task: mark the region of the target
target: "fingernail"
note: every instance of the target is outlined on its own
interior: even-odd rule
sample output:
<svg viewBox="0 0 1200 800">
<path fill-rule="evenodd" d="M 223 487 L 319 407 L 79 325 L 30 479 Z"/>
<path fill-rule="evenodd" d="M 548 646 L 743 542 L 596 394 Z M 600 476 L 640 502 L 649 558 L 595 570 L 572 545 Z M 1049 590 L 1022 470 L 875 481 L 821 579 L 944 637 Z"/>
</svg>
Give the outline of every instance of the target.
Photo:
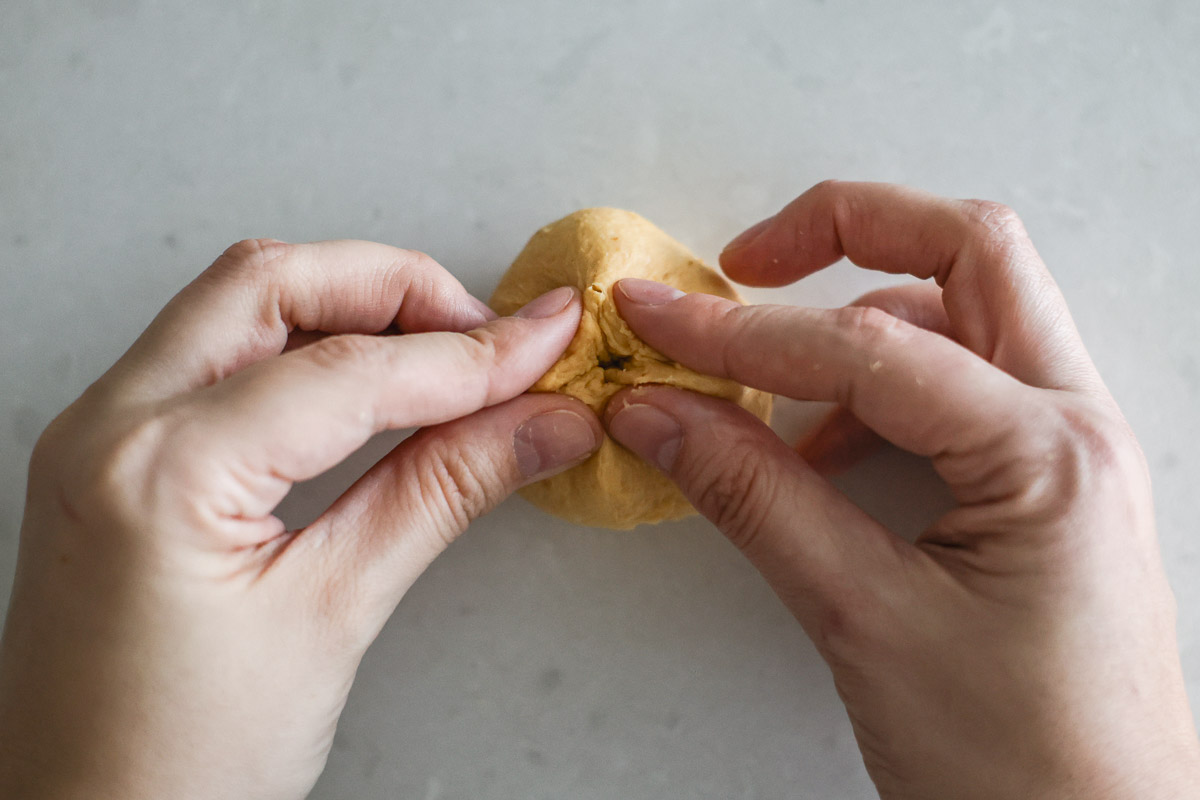
<svg viewBox="0 0 1200 800">
<path fill-rule="evenodd" d="M 684 296 L 686 293 L 668 285 L 649 280 L 629 278 L 618 281 L 616 288 L 625 298 L 634 303 L 652 306 L 662 305 Z"/>
<path fill-rule="evenodd" d="M 671 470 L 681 447 L 683 434 L 680 424 L 673 416 L 653 406 L 645 404 L 630 404 L 621 408 L 609 421 L 609 433 L 623 445 L 666 472 Z"/>
<path fill-rule="evenodd" d="M 556 471 L 571 464 L 582 460 L 592 453 L 600 443 L 595 430 L 585 419 L 575 412 L 566 410 L 556 410 L 537 415 L 525 421 L 514 433 L 514 448 L 519 469 L 526 478 L 532 478 Z"/>
<path fill-rule="evenodd" d="M 564 286 L 548 292 L 533 300 L 515 312 L 512 316 L 528 319 L 538 319 L 550 317 L 563 310 L 571 301 L 575 295 L 575 291 L 572 287 Z"/>
<path fill-rule="evenodd" d="M 737 236 L 726 245 L 723 252 L 727 252 L 747 246 L 753 242 L 771 224 L 773 217 L 761 221 L 752 226 Z"/>
</svg>

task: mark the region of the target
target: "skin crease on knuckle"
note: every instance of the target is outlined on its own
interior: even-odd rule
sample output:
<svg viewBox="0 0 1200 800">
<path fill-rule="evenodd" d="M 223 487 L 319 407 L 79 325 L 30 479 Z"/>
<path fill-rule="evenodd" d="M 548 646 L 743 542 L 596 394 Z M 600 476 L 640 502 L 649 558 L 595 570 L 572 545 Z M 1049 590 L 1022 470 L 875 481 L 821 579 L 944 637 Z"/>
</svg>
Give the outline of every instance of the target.
<svg viewBox="0 0 1200 800">
<path fill-rule="evenodd" d="M 990 292 L 992 302 L 1004 301 L 1020 319 L 1016 338 L 1010 329 L 979 326 L 971 328 L 966 343 L 994 364 L 1003 362 L 1009 353 L 1034 352 L 1045 347 L 1065 325 L 1070 328 L 1070 318 L 1065 303 L 1033 244 L 1018 214 L 1007 205 L 983 200 L 963 200 L 958 202 L 966 216 L 967 234 L 960 251 L 944 265 L 938 276 L 939 284 L 955 289 L 949 295 L 968 317 L 987 305 Z M 1005 286 L 986 280 L 986 273 L 998 273 L 1009 276 Z M 948 269 L 966 264 L 974 267 L 949 274 Z M 1057 388 L 1040 382 L 1046 388 Z"/>
<path fill-rule="evenodd" d="M 449 309 L 454 307 L 465 291 L 458 289 L 456 280 L 431 257 L 422 252 L 402 250 L 398 259 L 388 271 L 389 285 L 395 287 L 390 291 L 376 296 L 403 297 L 397 315 L 400 326 L 406 332 L 420 332 L 431 329 L 414 323 L 412 317 L 416 309 Z"/>
<path fill-rule="evenodd" d="M 298 246 L 271 239 L 244 239 L 230 246 L 168 305 L 167 309 L 178 307 L 179 314 L 190 314 L 194 302 L 198 300 L 212 305 L 214 297 L 220 298 L 218 305 L 229 305 L 232 297 L 240 298 L 241 303 L 253 306 L 256 312 L 253 324 L 246 327 L 242 333 L 249 341 L 248 352 L 272 351 L 282 352 L 287 343 L 288 325 L 283 321 L 290 318 L 289 297 L 282 291 L 278 271 Z M 212 385 L 248 366 L 252 359 L 245 357 L 226 363 L 212 363 L 211 373 L 202 385 Z"/>
<path fill-rule="evenodd" d="M 978 234 L 972 239 L 991 243 L 1001 246 L 1008 246 L 1028 239 L 1026 230 L 1018 214 L 1009 206 L 994 201 L 977 199 L 967 199 L 959 202 L 965 211 L 968 221 L 978 229 Z"/>
<path fill-rule="evenodd" d="M 872 306 L 848 306 L 830 311 L 834 329 L 842 339 L 843 346 L 871 353 L 899 343 L 910 326 L 902 320 L 883 310 Z"/>
<path fill-rule="evenodd" d="M 1088 524 L 1069 528 L 1064 538 L 1069 542 L 1076 538 L 1078 550 L 1100 553 L 1108 546 L 1158 557 L 1153 525 L 1139 523 L 1153 518 L 1153 503 L 1148 470 L 1141 449 L 1136 444 L 1123 419 L 1116 417 L 1100 404 L 1084 398 L 1071 398 L 1070 402 L 1060 403 L 1060 451 L 1067 454 L 1067 472 L 1059 482 L 1059 494 L 1072 500 Z"/>
<path fill-rule="evenodd" d="M 386 373 L 389 367 L 388 359 L 393 355 L 387 338 L 364 334 L 341 334 L 323 338 L 297 351 L 296 355 L 309 361 L 316 369 L 328 372 L 331 377 L 345 373 L 349 367 L 366 382 L 374 376 Z M 359 412 L 352 425 L 364 435 L 370 435 L 377 427 L 383 411 L 373 400 L 374 393 L 363 393 L 356 398 Z"/>
<path fill-rule="evenodd" d="M 773 364 L 795 357 L 789 351 L 793 348 L 799 349 L 803 347 L 803 342 L 782 342 L 774 347 L 754 346 L 759 342 L 768 341 L 770 337 L 764 332 L 777 317 L 785 321 L 792 308 L 768 305 L 748 306 L 730 304 L 719 311 L 712 323 L 712 330 L 728 331 L 715 339 L 720 349 L 719 362 L 723 375 L 746 375 L 768 374 Z"/>
<path fill-rule="evenodd" d="M 865 354 L 868 365 L 890 360 L 884 354 L 891 349 L 903 347 L 911 337 L 912 327 L 896 317 L 880 309 L 867 306 L 849 306 L 832 311 L 833 330 L 840 340 L 838 350 Z M 841 406 L 852 410 L 856 408 L 856 383 L 864 378 L 860 372 L 847 370 L 845 379 L 838 382 L 835 399 Z"/>
<path fill-rule="evenodd" d="M 381 340 L 377 337 L 360 334 L 340 334 L 324 338 L 307 346 L 298 352 L 308 359 L 318 368 L 333 371 L 343 369 L 349 364 L 368 374 L 379 365 Z"/>
<path fill-rule="evenodd" d="M 852 197 L 841 190 L 842 182 L 836 179 L 825 179 L 814 186 L 811 191 L 815 197 L 826 199 L 817 205 L 827 205 L 829 209 L 829 220 L 833 227 L 834 239 L 837 243 L 839 252 L 844 253 L 842 242 L 846 240 L 852 221 L 862 219 Z M 807 231 L 798 231 L 797 242 L 804 242 Z"/>
<path fill-rule="evenodd" d="M 82 461 L 89 466 L 75 479 L 80 505 L 88 510 L 91 521 L 88 528 L 136 533 L 143 528 L 137 523 L 146 517 L 173 521 L 171 536 L 152 536 L 149 542 L 166 547 L 169 540 L 208 552 L 219 552 L 272 538 L 282 532 L 281 524 L 257 499 L 272 493 L 283 499 L 289 484 L 281 478 L 242 463 L 215 444 L 210 429 L 197 419 L 190 405 L 179 400 L 126 424 L 109 427 L 110 431 Z"/>
<path fill-rule="evenodd" d="M 271 239 L 258 238 L 241 240 L 228 247 L 197 279 L 197 284 L 217 285 L 222 292 L 234 289 L 262 298 L 264 302 L 260 313 L 264 323 L 278 324 L 279 299 L 277 270 L 297 246 Z"/>
<path fill-rule="evenodd" d="M 918 546 L 930 550 L 943 565 L 993 573 L 994 547 L 1004 548 L 1010 568 L 999 574 L 1010 575 L 1015 564 L 1040 573 L 1085 556 L 1091 543 L 1092 516 L 1096 515 L 1095 488 L 1086 483 L 1088 454 L 1076 439 L 1057 425 L 1057 413 L 1053 410 L 1028 418 L 1027 427 L 996 438 L 985 448 L 993 457 L 981 459 L 976 451 L 948 457 L 956 463 L 937 467 L 941 473 L 971 473 L 971 484 L 958 489 L 960 505 L 942 517 L 918 538 Z M 1017 551 L 1026 553 L 1028 558 L 1012 562 Z"/>
<path fill-rule="evenodd" d="M 427 509 L 434 522 L 434 530 L 442 540 L 438 543 L 439 549 L 447 546 L 465 530 L 470 522 L 503 499 L 507 492 L 502 480 L 496 473 L 496 463 L 499 459 L 499 454 L 480 450 L 472 444 L 444 440 L 433 435 L 437 431 L 431 430 L 428 437 L 420 443 L 418 454 L 414 459 L 415 473 L 414 478 L 422 507 Z"/>
<path fill-rule="evenodd" d="M 119 415 L 97 414 L 97 410 L 69 408 L 47 428 L 31 461 L 31 476 L 53 483 L 50 496 L 66 518 L 92 531 L 136 533 L 142 527 L 137 523 L 146 517 L 175 519 L 184 529 L 205 530 L 212 534 L 194 542 L 205 546 L 222 541 L 223 523 L 235 522 L 242 527 L 253 525 L 255 534 L 276 529 L 278 522 L 269 516 L 257 522 L 247 517 L 246 504 L 238 499 L 258 495 L 262 481 L 277 482 L 276 477 L 260 475 L 257 470 L 241 470 L 213 449 L 211 431 L 198 421 L 191 406 L 182 398 L 145 407 L 125 408 Z M 251 487 L 238 482 L 241 473 L 258 483 Z M 76 421 L 91 415 L 93 420 L 81 431 Z M 57 476 L 70 474 L 70 481 L 60 481 Z"/>
<path fill-rule="evenodd" d="M 934 457 L 933 465 L 941 478 L 954 489 L 955 497 L 961 506 L 970 507 L 1001 502 L 1019 494 L 1028 481 L 1053 455 L 1049 441 L 1057 423 L 1057 414 L 1051 405 L 1046 403 L 1040 391 L 1015 382 L 996 397 L 1002 400 L 988 426 L 948 439 Z M 978 361 L 972 361 L 970 365 L 986 371 L 992 368 Z M 960 379 L 967 379 L 969 374 L 961 369 L 956 372 Z"/>
<path fill-rule="evenodd" d="M 267 238 L 251 238 L 239 241 L 229 246 L 214 263 L 212 269 L 216 274 L 234 276 L 246 276 L 255 283 L 261 283 L 262 277 L 261 272 L 273 270 L 292 250 L 293 245 Z"/>
<path fill-rule="evenodd" d="M 1022 221 L 1013 209 L 1003 204 L 980 200 L 961 201 L 966 213 L 968 233 L 960 258 L 968 258 L 988 269 L 1020 273 L 1025 282 L 1043 273 Z M 981 294 L 984 290 L 976 279 L 976 292 Z M 945 285 L 949 279 L 948 275 L 938 283 Z M 1044 284 L 1046 279 L 1040 276 L 1037 283 Z M 1032 268 L 1036 262 L 1039 268 Z"/>
<path fill-rule="evenodd" d="M 1148 490 L 1145 468 L 1138 449 L 1130 446 L 1124 423 L 1098 404 L 1074 395 L 1065 395 L 1052 405 L 1045 420 L 1042 437 L 1023 437 L 1027 451 L 1014 459 L 1014 466 L 1024 466 L 1025 473 L 1015 482 L 1017 488 L 1010 500 L 1014 516 L 1032 529 L 1059 530 L 1058 545 L 1073 545 L 1085 551 L 1102 531 L 1113 532 L 1122 527 L 1126 536 L 1135 528 L 1135 508 L 1128 509 L 1128 525 L 1115 526 L 1095 517 L 1113 514 L 1115 500 Z M 1138 498 L 1133 501 L 1135 505 L 1144 505 L 1149 501 Z M 1078 524 L 1089 519 L 1093 524 Z"/>
<path fill-rule="evenodd" d="M 778 481 L 751 441 L 740 437 L 727 442 L 706 461 L 697 463 L 687 457 L 686 449 L 678 462 L 692 473 L 684 484 L 697 487 L 693 502 L 730 540 L 738 549 L 747 552 L 753 549 L 767 510 L 777 499 Z"/>
<path fill-rule="evenodd" d="M 480 393 L 479 405 L 486 406 L 493 404 L 499 399 L 502 392 L 501 381 L 505 373 L 505 365 L 510 349 L 504 337 L 493 329 L 488 327 L 482 327 L 459 335 L 464 346 L 465 363 L 463 373 L 471 377 L 473 390 Z M 483 376 L 481 380 L 475 376 Z"/>
</svg>

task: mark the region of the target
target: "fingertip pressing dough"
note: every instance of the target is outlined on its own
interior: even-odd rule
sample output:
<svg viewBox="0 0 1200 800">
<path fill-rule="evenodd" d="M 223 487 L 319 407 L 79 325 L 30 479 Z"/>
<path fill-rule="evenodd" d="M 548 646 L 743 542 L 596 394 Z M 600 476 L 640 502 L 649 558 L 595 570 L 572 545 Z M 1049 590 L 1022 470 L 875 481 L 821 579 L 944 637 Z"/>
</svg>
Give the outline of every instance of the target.
<svg viewBox="0 0 1200 800">
<path fill-rule="evenodd" d="M 688 293 L 701 292 L 743 302 L 731 284 L 660 229 L 633 212 L 608 207 L 580 210 L 537 231 L 498 284 L 490 303 L 496 312 L 507 316 L 541 294 L 567 284 L 582 291 L 583 313 L 577 333 L 558 362 L 532 386 L 531 391 L 559 392 L 579 398 L 600 415 L 611 398 L 624 387 L 649 383 L 666 384 L 735 401 L 765 421 L 770 417 L 771 395 L 727 380 L 699 374 L 663 356 L 636 337 L 618 313 L 611 295 L 612 285 L 622 278 L 644 278 L 666 283 Z M 546 511 L 578 524 L 619 529 L 685 517 L 695 512 L 679 489 L 657 470 L 607 436 L 596 453 L 584 463 L 520 490 L 525 498 Z"/>
</svg>

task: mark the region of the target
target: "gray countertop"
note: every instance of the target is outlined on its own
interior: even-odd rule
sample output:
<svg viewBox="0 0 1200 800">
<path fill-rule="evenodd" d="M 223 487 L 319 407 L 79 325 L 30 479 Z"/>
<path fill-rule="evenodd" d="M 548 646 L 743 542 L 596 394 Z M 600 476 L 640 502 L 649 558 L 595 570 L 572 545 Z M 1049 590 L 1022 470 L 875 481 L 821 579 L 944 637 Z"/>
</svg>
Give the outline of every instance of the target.
<svg viewBox="0 0 1200 800">
<path fill-rule="evenodd" d="M 0 594 L 10 586 L 28 454 L 41 428 L 121 353 L 171 295 L 236 239 L 370 238 L 430 252 L 482 297 L 535 228 L 583 205 L 616 205 L 639 211 L 710 260 L 728 238 L 823 177 L 895 180 L 946 194 L 997 199 L 1017 208 L 1065 292 L 1088 346 L 1140 438 L 1154 473 L 1162 547 L 1179 602 L 1181 646 L 1193 701 L 1200 700 L 1200 562 L 1195 485 L 1200 472 L 1200 285 L 1196 241 L 1200 208 L 1200 11 L 1194 2 L 624 2 L 145 2 L 141 0 L 6 1 L 0 19 Z M 475 525 L 413 588 L 363 664 L 316 798 L 866 798 L 874 795 L 828 673 L 808 641 L 756 574 L 708 524 L 698 520 L 618 534 L 570 527 L 515 499 Z M 840 481 L 846 491 L 899 530 L 916 531 L 945 500 L 926 467 L 892 452 L 873 459 Z M 840 265 L 784 290 L 748 292 L 751 299 L 834 306 L 896 279 Z M 399 436 L 382 437 L 333 473 L 296 489 L 281 512 L 292 525 L 308 520 Z M 794 436 L 815 411 L 785 403 L 776 428 Z"/>
</svg>

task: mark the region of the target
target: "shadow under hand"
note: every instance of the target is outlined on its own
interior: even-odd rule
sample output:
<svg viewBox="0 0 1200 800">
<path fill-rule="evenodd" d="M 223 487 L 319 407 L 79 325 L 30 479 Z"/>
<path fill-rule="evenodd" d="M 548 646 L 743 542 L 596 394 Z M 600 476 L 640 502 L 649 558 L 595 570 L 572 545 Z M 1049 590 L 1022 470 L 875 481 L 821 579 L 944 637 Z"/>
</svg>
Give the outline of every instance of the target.
<svg viewBox="0 0 1200 800">
<path fill-rule="evenodd" d="M 335 789 L 350 784 L 379 796 L 421 796 L 430 789 L 421 776 L 434 775 L 446 795 L 470 797 L 532 796 L 549 786 L 548 796 L 649 798 L 675 795 L 671 787 L 701 785 L 714 797 L 738 797 L 763 780 L 763 763 L 783 782 L 857 787 L 865 798 L 870 785 L 858 759 L 856 743 L 824 662 L 764 581 L 719 533 L 700 517 L 617 533 L 569 525 L 514 499 L 476 522 L 414 585 L 361 665 L 328 767 L 314 797 L 346 796 Z"/>
<path fill-rule="evenodd" d="M 844 473 L 831 477 L 830 481 L 869 515 L 908 541 L 912 541 L 942 515 L 955 507 L 954 498 L 928 460 L 891 446 L 886 445 Z M 823 421 L 836 406 L 831 403 L 798 401 L 777 395 L 773 414 L 772 427 L 786 442 L 795 443 Z"/>
<path fill-rule="evenodd" d="M 936 473 L 929 460 L 891 446 L 886 446 L 843 474 L 831 478 L 831 482 L 868 514 L 910 543 L 941 516 L 955 507 L 956 503 L 949 489 Z"/>
<path fill-rule="evenodd" d="M 295 485 L 275 510 L 275 515 L 291 530 L 297 530 L 311 524 L 344 492 L 357 480 L 415 430 L 409 429 L 401 431 L 389 431 L 378 434 L 336 466 L 316 477 Z"/>
</svg>

